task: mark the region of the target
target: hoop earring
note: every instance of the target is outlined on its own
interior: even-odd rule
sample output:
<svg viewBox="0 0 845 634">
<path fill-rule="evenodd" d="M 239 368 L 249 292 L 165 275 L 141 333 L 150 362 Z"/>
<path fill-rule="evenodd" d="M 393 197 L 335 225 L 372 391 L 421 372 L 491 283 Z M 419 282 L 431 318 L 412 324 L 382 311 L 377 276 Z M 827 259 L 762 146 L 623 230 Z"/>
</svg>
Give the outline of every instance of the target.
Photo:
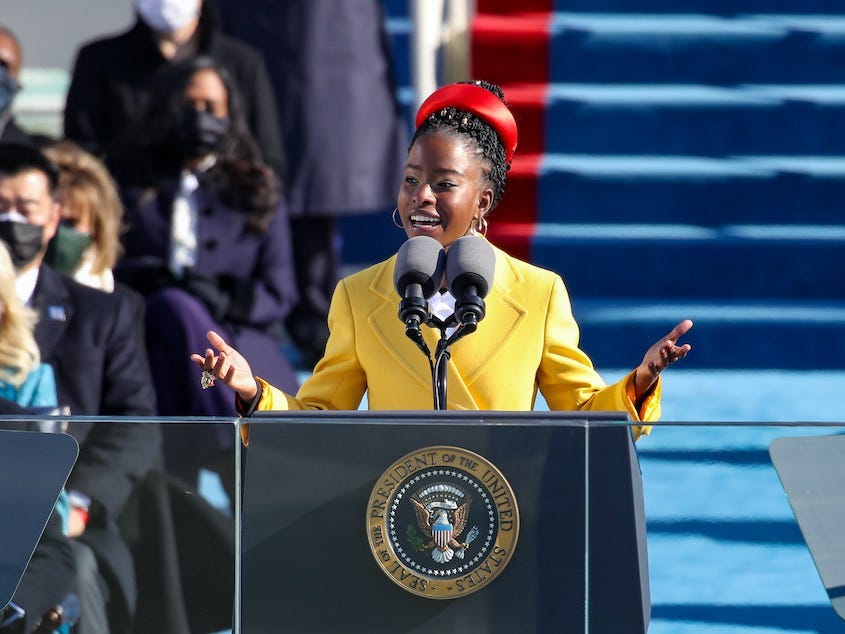
<svg viewBox="0 0 845 634">
<path fill-rule="evenodd" d="M 404 231 L 404 227 L 402 223 L 398 221 L 397 222 L 398 211 L 398 207 L 397 207 L 393 209 L 392 216 L 391 216 L 393 224 L 398 228 L 403 229 Z"/>
<path fill-rule="evenodd" d="M 487 237 L 486 236 L 488 229 L 488 222 L 485 216 L 482 216 L 476 219 L 476 229 L 477 233 L 483 237 Z"/>
</svg>

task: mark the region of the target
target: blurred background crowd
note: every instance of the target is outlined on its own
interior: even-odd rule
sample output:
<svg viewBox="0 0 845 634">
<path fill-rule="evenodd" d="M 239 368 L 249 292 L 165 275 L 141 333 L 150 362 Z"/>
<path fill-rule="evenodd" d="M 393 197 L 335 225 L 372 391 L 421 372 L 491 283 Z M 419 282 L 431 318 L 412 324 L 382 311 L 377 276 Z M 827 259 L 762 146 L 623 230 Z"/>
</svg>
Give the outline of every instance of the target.
<svg viewBox="0 0 845 634">
<path fill-rule="evenodd" d="M 404 161 L 409 129 L 397 100 L 383 6 L 378 0 L 262 2 L 202 0 L 134 0 L 123 3 L 79 3 L 67 12 L 30 3 L 5 3 L 0 18 L 0 238 L 3 244 L 2 407 L 10 413 L 60 413 L 84 416 L 235 416 L 233 393 L 224 387 L 204 392 L 189 355 L 206 347 L 205 332 L 218 330 L 252 358 L 257 373 L 292 392 L 323 351 L 329 300 L 340 274 L 340 219 L 346 215 L 390 213 Z M 71 424 L 81 454 L 14 601 L 25 614 L 5 627 L 10 631 L 149 632 L 210 631 L 229 627 L 232 614 L 232 526 L 225 514 L 196 496 L 201 472 L 219 472 L 231 500 L 234 471 L 232 427 L 222 423 L 201 436 L 184 427 L 108 423 Z M 200 531 L 213 537 L 187 562 L 179 531 Z M 190 582 L 206 569 L 202 591 Z"/>
</svg>

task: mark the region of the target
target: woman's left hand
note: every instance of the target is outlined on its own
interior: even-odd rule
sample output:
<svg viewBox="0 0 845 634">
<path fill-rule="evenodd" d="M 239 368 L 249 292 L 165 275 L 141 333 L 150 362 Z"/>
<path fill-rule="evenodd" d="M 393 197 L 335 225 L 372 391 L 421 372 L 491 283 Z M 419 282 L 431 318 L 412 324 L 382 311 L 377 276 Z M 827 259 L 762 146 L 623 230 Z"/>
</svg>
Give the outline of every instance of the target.
<svg viewBox="0 0 845 634">
<path fill-rule="evenodd" d="M 648 349 L 644 356 L 641 364 L 636 370 L 634 383 L 637 396 L 639 397 L 645 394 L 656 381 L 660 373 L 676 361 L 687 356 L 691 349 L 689 344 L 678 345 L 677 340 L 692 328 L 693 324 L 692 320 L 686 319 L 675 326 L 672 331 Z"/>
</svg>

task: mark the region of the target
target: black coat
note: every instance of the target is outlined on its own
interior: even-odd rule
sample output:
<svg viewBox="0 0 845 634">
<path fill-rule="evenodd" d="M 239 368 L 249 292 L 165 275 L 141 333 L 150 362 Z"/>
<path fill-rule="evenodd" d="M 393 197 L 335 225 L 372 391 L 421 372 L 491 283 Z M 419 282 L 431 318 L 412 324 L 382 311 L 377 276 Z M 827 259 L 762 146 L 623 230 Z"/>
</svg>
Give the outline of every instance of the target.
<svg viewBox="0 0 845 634">
<path fill-rule="evenodd" d="M 54 368 L 59 405 L 70 405 L 72 415 L 149 416 L 155 415 L 155 397 L 148 367 L 135 326 L 129 302 L 119 293 L 109 294 L 84 286 L 42 265 L 32 302 L 40 317 L 34 334 L 43 360 Z M 67 489 L 80 491 L 92 499 L 89 525 L 80 539 L 92 547 L 101 565 L 108 569 L 107 578 L 117 581 L 111 595 L 123 599 L 121 615 L 128 620 L 134 610 L 137 593 L 132 555 L 119 530 L 117 522 L 136 486 L 155 464 L 161 464 L 161 435 L 157 425 L 110 422 L 75 422 L 68 430 L 80 443 L 79 457 L 67 483 Z"/>
<path fill-rule="evenodd" d="M 14 117 L 10 117 L 6 124 L 0 132 L 0 143 L 18 144 L 25 145 L 35 145 L 35 138 L 18 125 Z"/>
<path fill-rule="evenodd" d="M 161 55 L 150 29 L 139 18 L 130 30 L 119 35 L 96 40 L 83 46 L 78 52 L 68 92 L 64 114 L 65 136 L 98 155 L 107 154 L 148 104 L 157 73 L 168 66 L 168 61 Z M 260 54 L 244 43 L 218 32 L 210 5 L 206 1 L 200 21 L 200 54 L 209 56 L 229 72 L 238 87 L 246 119 L 267 163 L 280 173 L 284 171 L 284 159 L 277 117 L 275 99 L 264 62 Z"/>
</svg>

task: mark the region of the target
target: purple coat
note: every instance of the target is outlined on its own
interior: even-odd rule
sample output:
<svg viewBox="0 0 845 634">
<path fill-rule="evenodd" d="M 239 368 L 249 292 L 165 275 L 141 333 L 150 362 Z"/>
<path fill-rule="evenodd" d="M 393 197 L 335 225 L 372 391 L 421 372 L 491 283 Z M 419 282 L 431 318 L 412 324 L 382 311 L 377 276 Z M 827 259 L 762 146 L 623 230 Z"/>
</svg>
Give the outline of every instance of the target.
<svg viewBox="0 0 845 634">
<path fill-rule="evenodd" d="M 228 275 L 248 283 L 252 289 L 250 305 L 243 312 L 242 325 L 262 329 L 284 320 L 298 300 L 293 269 L 289 223 L 284 202 L 280 203 L 267 232 L 262 235 L 248 229 L 246 215 L 222 203 L 201 186 L 197 193 L 199 197 L 197 272 L 207 276 Z M 127 233 L 123 237 L 125 252 L 118 267 L 118 276 L 139 266 L 167 268 L 170 245 L 170 222 L 176 186 L 175 181 L 167 181 L 155 192 L 131 193 L 125 197 Z M 143 291 L 147 290 L 128 277 L 127 282 Z"/>
<path fill-rule="evenodd" d="M 208 346 L 205 334 L 209 328 L 217 330 L 248 359 L 257 375 L 271 377 L 294 391 L 297 386 L 293 369 L 282 354 L 280 336 L 283 321 L 298 300 L 293 269 L 288 217 L 282 201 L 265 234 L 259 234 L 249 228 L 245 214 L 226 205 L 201 185 L 198 191 L 197 262 L 191 275 L 204 283 L 188 284 L 174 279 L 167 270 L 170 242 L 170 220 L 176 181 L 164 181 L 158 190 L 124 191 L 127 230 L 123 240 L 125 252 L 116 269 L 117 277 L 147 295 L 147 342 L 161 415 L 231 415 L 235 413 L 233 393 L 223 386 L 204 392 L 199 391 L 198 370 L 189 359 L 191 352 L 203 352 Z M 225 300 L 225 309 L 217 300 Z"/>
</svg>

